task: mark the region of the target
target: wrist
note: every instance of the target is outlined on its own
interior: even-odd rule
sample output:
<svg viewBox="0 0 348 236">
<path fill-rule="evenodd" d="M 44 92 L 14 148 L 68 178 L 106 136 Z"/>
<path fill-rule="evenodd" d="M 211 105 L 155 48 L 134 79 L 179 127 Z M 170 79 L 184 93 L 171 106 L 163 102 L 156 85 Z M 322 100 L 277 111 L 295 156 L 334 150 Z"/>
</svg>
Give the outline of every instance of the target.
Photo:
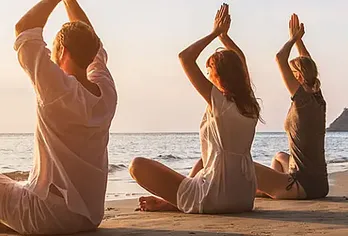
<svg viewBox="0 0 348 236">
<path fill-rule="evenodd" d="M 225 39 L 229 37 L 227 33 L 222 33 L 218 36 L 220 37 L 218 38 Z"/>
<path fill-rule="evenodd" d="M 220 34 L 220 32 L 214 30 L 210 35 L 214 37 L 215 38 L 219 36 Z"/>
<path fill-rule="evenodd" d="M 73 3 L 75 1 L 73 0 L 65 0 L 61 1 L 66 5 L 69 5 Z"/>
</svg>

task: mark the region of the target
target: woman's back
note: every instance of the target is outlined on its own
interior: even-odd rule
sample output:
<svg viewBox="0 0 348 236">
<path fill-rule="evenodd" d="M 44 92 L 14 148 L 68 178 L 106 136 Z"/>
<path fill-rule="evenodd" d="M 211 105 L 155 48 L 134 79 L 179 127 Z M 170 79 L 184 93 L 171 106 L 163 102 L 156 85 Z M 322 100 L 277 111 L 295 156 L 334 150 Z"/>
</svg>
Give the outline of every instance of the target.
<svg viewBox="0 0 348 236">
<path fill-rule="evenodd" d="M 255 173 L 250 151 L 255 132 L 255 127 L 257 123 L 257 119 L 249 118 L 240 114 L 235 103 L 228 100 L 217 88 L 213 87 L 212 92 L 212 106 L 211 111 L 207 111 L 203 120 L 201 128 L 202 155 L 204 166 L 203 178 L 206 180 L 204 188 L 205 195 L 203 203 L 204 212 L 221 211 L 227 212 L 236 211 L 244 211 L 248 208 L 252 209 L 255 192 Z"/>
</svg>

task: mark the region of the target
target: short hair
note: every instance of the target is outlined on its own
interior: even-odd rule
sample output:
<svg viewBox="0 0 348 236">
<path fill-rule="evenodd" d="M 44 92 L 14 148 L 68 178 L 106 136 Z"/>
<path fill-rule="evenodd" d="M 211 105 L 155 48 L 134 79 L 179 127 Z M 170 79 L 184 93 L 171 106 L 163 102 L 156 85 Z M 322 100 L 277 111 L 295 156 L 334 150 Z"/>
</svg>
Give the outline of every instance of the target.
<svg viewBox="0 0 348 236">
<path fill-rule="evenodd" d="M 71 58 L 77 65 L 83 69 L 87 69 L 90 64 L 92 63 L 98 52 L 101 44 L 100 40 L 94 31 L 92 27 L 80 21 L 77 21 L 64 24 L 61 29 L 56 36 L 57 46 L 58 51 L 61 51 L 63 46 L 70 54 Z"/>
</svg>

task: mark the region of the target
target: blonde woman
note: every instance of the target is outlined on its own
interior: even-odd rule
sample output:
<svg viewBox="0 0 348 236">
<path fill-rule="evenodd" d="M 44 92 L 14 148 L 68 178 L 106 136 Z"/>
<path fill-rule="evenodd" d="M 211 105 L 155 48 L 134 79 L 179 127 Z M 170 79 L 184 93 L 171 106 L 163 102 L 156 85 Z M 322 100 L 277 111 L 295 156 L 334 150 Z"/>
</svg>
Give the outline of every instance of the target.
<svg viewBox="0 0 348 236">
<path fill-rule="evenodd" d="M 285 84 L 291 96 L 292 102 L 285 124 L 285 128 L 288 136 L 290 154 L 280 152 L 273 158 L 271 168 L 256 164 L 256 172 L 258 180 L 258 193 L 267 195 L 272 198 L 279 199 L 312 199 L 325 197 L 329 192 L 324 148 L 325 130 L 326 103 L 321 93 L 317 67 L 303 43 L 302 38 L 305 32 L 304 25 L 299 23 L 298 15 L 293 14 L 291 18 L 289 26 L 290 30 L 290 39 L 279 52 L 276 58 Z M 296 43 L 300 56 L 288 62 L 289 55 L 292 48 Z"/>
</svg>

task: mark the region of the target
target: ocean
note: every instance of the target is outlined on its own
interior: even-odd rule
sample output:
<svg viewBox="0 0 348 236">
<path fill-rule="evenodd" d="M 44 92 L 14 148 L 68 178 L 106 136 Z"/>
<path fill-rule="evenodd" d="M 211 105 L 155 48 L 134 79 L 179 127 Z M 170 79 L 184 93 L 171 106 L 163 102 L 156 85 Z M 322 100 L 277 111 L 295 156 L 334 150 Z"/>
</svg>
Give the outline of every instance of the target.
<svg viewBox="0 0 348 236">
<path fill-rule="evenodd" d="M 185 175 L 189 173 L 192 166 L 200 156 L 199 133 L 155 133 L 153 134 L 111 134 L 109 145 L 109 177 L 106 200 L 126 199 L 138 197 L 147 193 L 133 181 L 128 173 L 128 166 L 131 160 L 135 157 L 147 157 L 158 161 L 168 166 Z M 0 134 L 0 156 L 2 161 L 0 163 L 0 172 L 4 173 L 21 172 L 24 181 L 32 165 L 34 134 Z M 267 165 L 270 165 L 273 155 L 280 151 L 288 152 L 288 147 L 287 138 L 285 133 L 257 133 L 253 144 L 252 153 L 254 161 Z M 338 172 L 348 170 L 348 133 L 327 133 L 326 138 L 326 157 L 329 173 Z"/>
</svg>

